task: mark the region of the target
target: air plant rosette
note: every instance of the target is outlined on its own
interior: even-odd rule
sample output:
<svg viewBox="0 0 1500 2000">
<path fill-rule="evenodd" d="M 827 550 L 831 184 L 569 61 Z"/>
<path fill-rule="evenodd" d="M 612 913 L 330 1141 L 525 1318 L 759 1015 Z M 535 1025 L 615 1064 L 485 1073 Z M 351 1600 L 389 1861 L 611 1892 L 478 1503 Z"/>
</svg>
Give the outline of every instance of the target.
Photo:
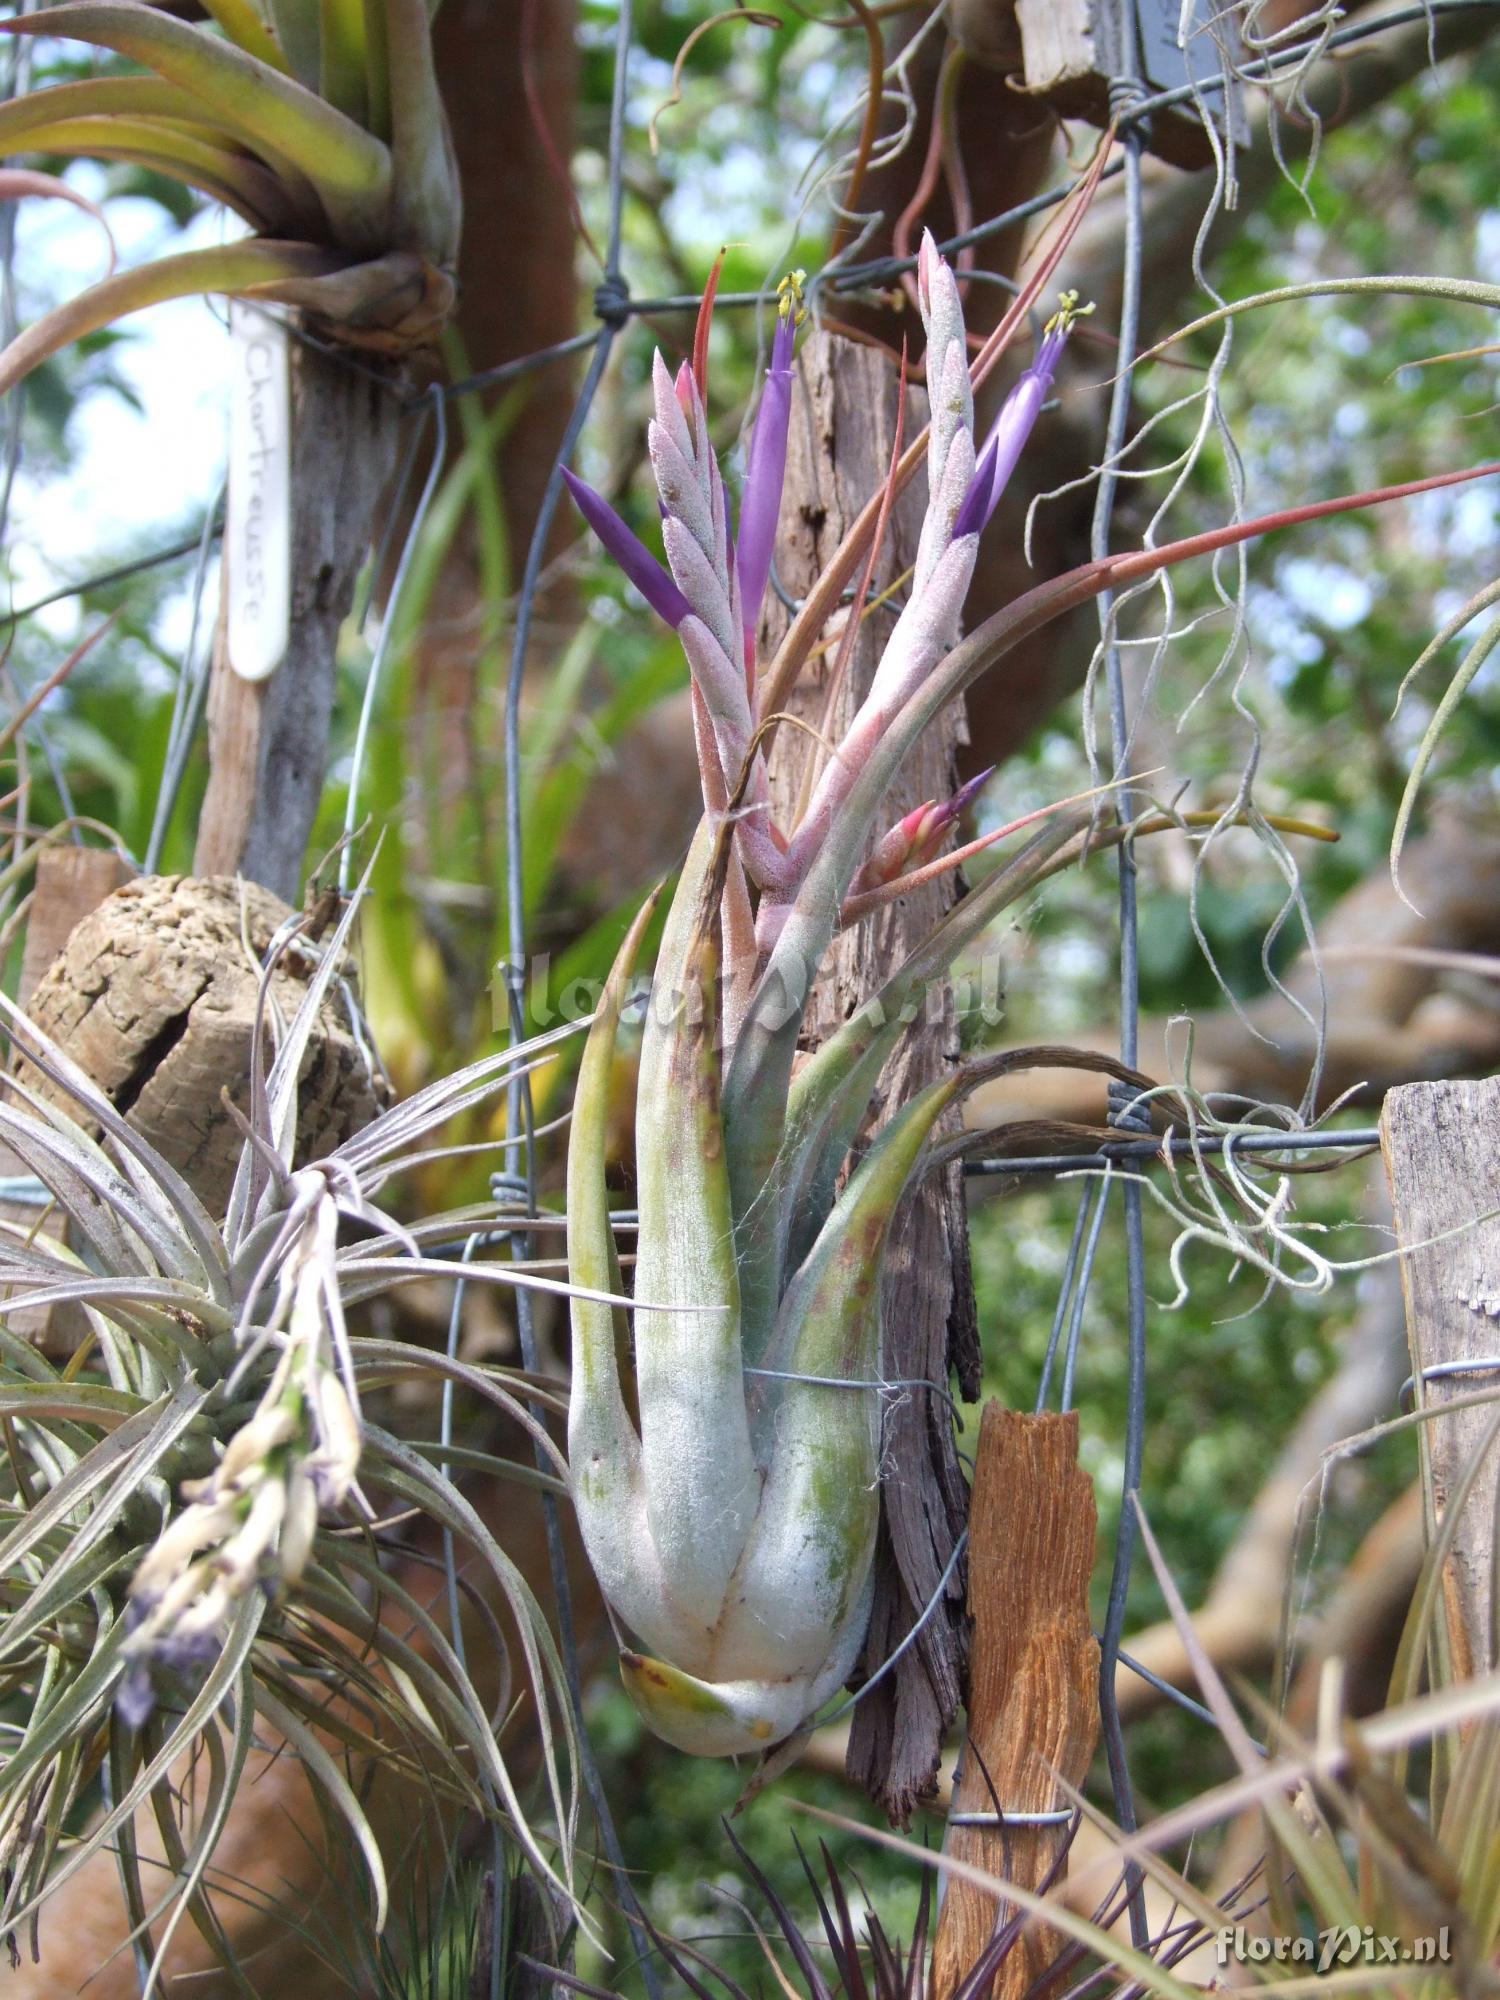
<svg viewBox="0 0 1500 2000">
<path fill-rule="evenodd" d="M 925 805 L 882 830 L 882 806 L 903 758 L 941 709 L 1018 641 L 1090 598 L 1274 528 L 1472 475 L 1468 472 L 1315 504 L 1094 563 L 1039 585 L 962 640 L 959 623 L 980 540 L 1045 402 L 1079 305 L 1068 293 L 982 448 L 975 450 L 972 382 L 1019 329 L 1072 233 L 1066 229 L 971 371 L 958 282 L 926 237 L 916 286 L 926 337 L 928 499 L 907 599 L 852 723 L 826 760 L 796 826 L 781 829 L 772 816 L 765 747 L 801 647 L 805 657 L 917 457 L 901 458 L 814 590 L 769 672 L 757 661 L 755 635 L 779 516 L 801 303 L 798 277 L 783 282 L 767 380 L 751 436 L 737 537 L 705 417 L 708 294 L 692 361 L 673 375 L 656 356 L 649 441 L 667 561 L 665 569 L 596 492 L 568 474 L 581 513 L 651 607 L 677 631 L 690 668 L 704 816 L 670 901 L 643 1031 L 634 1130 L 638 1227 L 632 1313 L 581 1295 L 572 1305 L 571 1486 L 586 1549 L 620 1629 L 622 1677 L 644 1721 L 671 1744 L 702 1755 L 766 1752 L 806 1729 L 851 1673 L 868 1623 L 879 1496 L 882 1260 L 896 1207 L 938 1152 L 929 1142 L 939 1116 L 1004 1058 L 979 1060 L 923 1090 L 866 1139 L 861 1132 L 879 1075 L 926 990 L 1006 905 L 1085 852 L 1158 827 L 1243 824 L 1328 837 L 1324 829 L 1247 812 L 1154 815 L 1130 826 L 1065 800 L 1021 849 L 950 913 L 856 1015 L 800 1061 L 799 1034 L 813 981 L 838 929 L 1016 827 L 941 854 L 966 797 Z M 568 1167 L 569 1276 L 593 1294 L 622 1290 L 604 1170 L 612 1050 L 650 911 L 628 932 L 589 1036 L 576 1097 Z M 861 619 L 868 563 L 844 632 Z"/>
<path fill-rule="evenodd" d="M 433 342 L 453 307 L 460 212 L 458 176 L 435 77 L 428 0 L 209 0 L 206 24 L 189 24 L 142 0 L 69 0 L 3 23 L 6 32 L 85 41 L 139 66 L 142 72 L 89 77 L 36 91 L 0 106 L 0 159 L 25 154 L 126 161 L 166 175 L 226 206 L 254 232 L 245 240 L 178 254 L 107 278 L 29 327 L 0 357 L 0 391 L 69 342 L 152 303 L 204 292 L 301 309 L 334 342 L 396 355 Z"/>
<path fill-rule="evenodd" d="M 556 1471 L 465 1449 L 495 1477 L 558 1489 L 561 1461 L 511 1371 L 434 1356 L 346 1321 L 355 1306 L 419 1276 L 451 1280 L 453 1265 L 431 1252 L 476 1227 L 473 1211 L 429 1216 L 407 1230 L 380 1207 L 380 1190 L 414 1158 L 431 1160 L 433 1133 L 542 1060 L 571 1027 L 472 1064 L 380 1115 L 318 1162 L 296 1164 L 297 1081 L 349 937 L 357 896 L 330 937 L 297 1012 L 279 1028 L 265 972 L 248 1131 L 226 1217 L 216 1221 L 183 1178 L 55 1043 L 0 997 L 21 1061 L 0 1106 L 0 1137 L 71 1221 L 76 1250 L 13 1222 L 0 1227 L 0 1554 L 0 1696 L 17 1699 L 19 1723 L 0 1760 L 0 1941 L 17 1938 L 89 1857 L 116 1842 L 132 1909 L 158 1908 L 153 1978 L 198 1892 L 254 1742 L 270 1733 L 284 1741 L 367 1866 L 377 1924 L 387 1904 L 385 1864 L 364 1801 L 345 1774 L 339 1739 L 428 1810 L 503 1820 L 532 1867 L 570 1901 L 576 1804 L 566 1673 L 535 1596 L 450 1475 L 439 1436 L 395 1436 L 380 1423 L 382 1391 L 448 1380 L 531 1434 Z M 502 1748 L 503 1724 L 473 1681 L 457 1641 L 393 1567 L 385 1516 L 424 1515 L 462 1546 L 461 1560 L 509 1612 L 508 1640 L 491 1618 L 492 1671 L 508 1686 L 512 1647 L 529 1684 L 545 1822 L 534 1830 Z M 185 1753 L 202 1747 L 204 1780 L 167 1902 L 143 1873 L 132 1830 L 138 1814 L 166 1814 Z M 10 1328 L 10 1313 L 68 1305 L 86 1314 L 89 1338 L 77 1358 L 58 1366 Z M 468 1279 L 564 1289 L 546 1270 L 474 1260 Z M 76 1813 L 102 1760 L 111 1774 L 108 1800 L 75 1837 Z"/>
</svg>

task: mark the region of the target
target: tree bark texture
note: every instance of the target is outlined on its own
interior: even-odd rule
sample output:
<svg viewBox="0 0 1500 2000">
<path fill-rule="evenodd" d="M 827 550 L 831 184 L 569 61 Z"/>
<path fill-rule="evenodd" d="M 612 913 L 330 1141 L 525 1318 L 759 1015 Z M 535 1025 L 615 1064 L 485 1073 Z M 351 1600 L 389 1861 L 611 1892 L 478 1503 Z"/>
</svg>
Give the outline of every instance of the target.
<svg viewBox="0 0 1500 2000">
<path fill-rule="evenodd" d="M 932 1177 L 905 1203 L 893 1231 L 883 1298 L 885 1380 L 931 1382 L 935 1389 L 905 1388 L 887 1398 L 875 1609 L 859 1681 L 886 1661 L 934 1598 L 967 1517 L 967 1489 L 956 1457 L 945 1386 L 954 1368 L 965 1396 L 977 1394 L 980 1359 L 969 1272 L 962 1178 L 954 1169 Z M 887 471 L 896 420 L 897 376 L 887 356 L 871 348 L 819 334 L 803 350 L 793 411 L 778 568 L 788 594 L 803 595 Z M 901 1820 L 932 1787 L 944 1732 L 958 1710 L 964 1673 L 963 1577 L 955 1571 L 916 1643 L 855 1710 L 848 1769 Z M 804 1030 L 805 1047 L 815 1047 L 865 1001 L 952 904 L 957 893 L 950 876 L 888 906 L 837 940 L 812 995 Z M 893 614 L 882 607 L 868 615 L 832 715 L 825 712 L 837 643 L 814 657 L 787 708 L 826 739 L 836 740 L 870 685 Z M 881 1076 L 871 1127 L 957 1060 L 958 1032 L 951 991 L 936 991 Z M 924 800 L 951 793 L 962 717 L 954 710 L 916 749 L 887 800 L 888 824 Z M 789 825 L 810 756 L 823 754 L 806 730 L 782 725 L 772 759 L 772 796 L 779 824 Z M 896 508 L 871 588 L 878 593 L 905 570 L 914 557 L 925 495 L 916 481 Z M 785 632 L 788 614 L 775 600 L 761 635 L 763 658 Z M 924 418 L 913 395 L 907 434 Z"/>
<path fill-rule="evenodd" d="M 293 344 L 291 373 L 292 517 L 291 632 L 286 656 L 268 680 L 250 683 L 233 672 L 226 657 L 224 612 L 221 608 L 208 705 L 210 777 L 200 819 L 194 873 L 203 876 L 242 874 L 293 905 L 299 901 L 306 851 L 326 780 L 329 730 L 336 685 L 338 634 L 352 604 L 356 580 L 369 549 L 376 513 L 394 464 L 398 411 L 395 396 L 368 373 L 302 344 Z"/>
<path fill-rule="evenodd" d="M 1408 1084 L 1389 1093 L 1381 1120 L 1382 1143 L 1391 1189 L 1418 1406 L 1439 1412 L 1420 1429 L 1424 1476 L 1436 1526 L 1473 1473 L 1442 1579 L 1453 1675 L 1470 1679 L 1492 1668 L 1496 1496 L 1500 1483 L 1500 1453 L 1492 1437 L 1498 1407 L 1474 1401 L 1476 1391 L 1493 1390 L 1500 1372 L 1494 1365 L 1500 1340 L 1500 1079 Z M 1424 1379 L 1425 1371 L 1445 1365 L 1471 1371 Z"/>
</svg>

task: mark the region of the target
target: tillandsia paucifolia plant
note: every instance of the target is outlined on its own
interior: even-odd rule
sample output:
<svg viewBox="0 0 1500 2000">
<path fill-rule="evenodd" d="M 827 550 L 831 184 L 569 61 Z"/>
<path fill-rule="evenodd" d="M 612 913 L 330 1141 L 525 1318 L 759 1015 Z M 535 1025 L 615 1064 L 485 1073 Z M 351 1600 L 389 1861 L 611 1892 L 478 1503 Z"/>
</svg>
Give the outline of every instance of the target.
<svg viewBox="0 0 1500 2000">
<path fill-rule="evenodd" d="M 305 309 L 338 342 L 393 353 L 433 340 L 453 307 L 460 210 L 458 179 L 434 72 L 428 0 L 207 0 L 205 25 L 187 23 L 144 0 L 69 0 L 4 22 L 6 32 L 82 40 L 138 64 L 148 73 L 89 77 L 33 92 L 0 106 L 0 159 L 21 153 L 128 161 L 164 174 L 224 204 L 256 232 L 246 240 L 179 254 L 109 278 L 53 311 L 18 337 L 0 359 L 0 391 L 59 348 L 129 312 L 176 297 L 209 292 Z"/>
<path fill-rule="evenodd" d="M 887 518 L 891 495 L 916 468 L 919 444 L 898 461 L 799 612 L 777 658 L 762 672 L 754 641 L 780 506 L 799 304 L 798 280 L 783 284 L 768 379 L 751 438 L 737 539 L 705 422 L 707 325 L 675 379 L 658 355 L 649 439 L 668 565 L 665 571 L 600 496 L 569 475 L 579 509 L 653 608 L 677 630 L 691 670 L 704 815 L 667 914 L 642 1040 L 635 1122 L 638 1228 L 633 1318 L 582 1295 L 574 1300 L 570 1478 L 583 1538 L 609 1604 L 632 1636 L 621 1648 L 622 1676 L 643 1719 L 671 1744 L 702 1755 L 763 1752 L 801 1731 L 850 1674 L 867 1625 L 879 1492 L 880 1267 L 895 1207 L 930 1158 L 928 1141 L 941 1112 L 990 1071 L 984 1060 L 922 1091 L 853 1157 L 876 1081 L 921 994 L 1004 906 L 1084 850 L 1162 824 L 1320 830 L 1243 813 L 1161 816 L 1128 829 L 1067 807 L 944 921 L 849 1022 L 797 1067 L 799 1030 L 816 973 L 838 929 L 962 857 L 937 853 L 964 800 L 923 807 L 882 833 L 880 809 L 901 761 L 941 708 L 1017 642 L 1090 597 L 1274 528 L 1475 475 L 1467 472 L 1283 511 L 1134 554 L 1103 558 L 1033 589 L 960 642 L 959 621 L 981 533 L 1039 415 L 1077 305 L 1069 294 L 981 452 L 973 440 L 972 386 L 1013 337 L 1061 258 L 1091 190 L 1085 187 L 1071 220 L 971 368 L 957 283 L 928 237 L 919 255 L 918 298 L 926 332 L 928 502 L 908 595 L 867 695 L 790 830 L 772 821 L 765 747 L 790 683 Z M 605 1179 L 606 1115 L 613 1045 L 648 916 L 644 910 L 624 942 L 588 1040 L 576 1096 L 568 1174 L 570 1276 L 581 1289 L 618 1292 L 621 1282 Z M 845 628 L 862 617 L 870 563 Z"/>
</svg>

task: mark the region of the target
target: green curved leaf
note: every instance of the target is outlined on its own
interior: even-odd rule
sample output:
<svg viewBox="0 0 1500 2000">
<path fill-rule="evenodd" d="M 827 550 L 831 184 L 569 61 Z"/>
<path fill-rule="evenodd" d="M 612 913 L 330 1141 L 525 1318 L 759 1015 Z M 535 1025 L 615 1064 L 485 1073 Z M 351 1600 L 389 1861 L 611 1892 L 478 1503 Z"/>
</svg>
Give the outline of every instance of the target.
<svg viewBox="0 0 1500 2000">
<path fill-rule="evenodd" d="M 247 54 L 281 74 L 290 75 L 290 66 L 277 42 L 268 31 L 253 0 L 203 0 L 204 8 L 233 43 Z"/>
<path fill-rule="evenodd" d="M 365 11 L 363 0 L 319 0 L 320 36 L 319 91 L 324 99 L 363 127 L 367 125 L 368 109 L 365 35 Z"/>
<path fill-rule="evenodd" d="M 86 117 L 142 119 L 211 144 L 231 147 L 258 159 L 275 174 L 301 212 L 318 218 L 320 232 L 327 222 L 310 180 L 283 152 L 226 107 L 209 115 L 201 99 L 185 88 L 155 76 L 135 75 L 120 77 L 94 77 L 50 86 L 0 104 L 0 135 L 11 150 L 24 150 L 8 143 L 61 120 Z"/>
<path fill-rule="evenodd" d="M 392 173 L 392 240 L 423 251 L 441 265 L 450 267 L 457 255 L 460 211 L 457 169 L 435 73 L 431 35 L 424 0 L 383 0 L 390 105 Z"/>
<path fill-rule="evenodd" d="M 89 116 L 109 116 L 169 120 L 204 137 L 216 130 L 216 122 L 205 118 L 200 102 L 190 91 L 155 77 L 133 75 L 120 77 L 92 77 L 53 85 L 18 96 L 0 104 L 0 139 L 9 151 L 24 150 L 10 142 L 62 119 Z M 29 150 L 46 150 L 39 145 Z"/>
<path fill-rule="evenodd" d="M 2 24 L 6 32 L 51 35 L 86 41 L 124 55 L 192 93 L 210 120 L 221 117 L 249 131 L 284 153 L 312 181 L 339 237 L 356 247 L 374 249 L 385 239 L 392 159 L 386 146 L 291 78 L 233 46 L 152 9 L 115 0 L 66 0 L 63 5 Z"/>
<path fill-rule="evenodd" d="M 0 396 L 7 392 L 32 369 L 70 343 L 132 313 L 169 300 L 212 292 L 234 295 L 255 291 L 264 297 L 282 282 L 331 274 L 348 268 L 348 256 L 315 245 L 258 240 L 180 253 L 105 280 L 54 310 L 25 330 L 0 355 Z"/>
<path fill-rule="evenodd" d="M 71 118 L 34 129 L 19 138 L 8 138 L 0 131 L 0 158 L 21 151 L 124 161 L 156 170 L 226 205 L 257 229 L 280 232 L 314 223 L 314 218 L 297 214 L 295 203 L 273 172 L 244 154 L 204 140 L 184 128 L 115 116 Z M 57 193 L 72 194 L 62 183 L 54 183 Z"/>
</svg>

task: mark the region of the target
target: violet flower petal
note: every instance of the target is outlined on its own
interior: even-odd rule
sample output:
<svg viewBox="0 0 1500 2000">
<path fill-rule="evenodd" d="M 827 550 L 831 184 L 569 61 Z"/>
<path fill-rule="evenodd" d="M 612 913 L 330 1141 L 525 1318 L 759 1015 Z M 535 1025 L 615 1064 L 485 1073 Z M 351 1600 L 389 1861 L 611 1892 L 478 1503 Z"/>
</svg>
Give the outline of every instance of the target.
<svg viewBox="0 0 1500 2000">
<path fill-rule="evenodd" d="M 1050 391 L 1057 366 L 1074 319 L 1079 316 L 1075 295 L 1065 295 L 1063 309 L 1049 322 L 1033 366 L 1022 375 L 1006 399 L 980 455 L 973 480 L 956 517 L 953 532 L 955 540 L 965 534 L 982 531 L 992 517 Z"/>
<path fill-rule="evenodd" d="M 796 312 L 787 309 L 778 318 L 764 393 L 753 425 L 740 517 L 735 563 L 740 587 L 741 618 L 748 649 L 752 644 L 770 572 L 783 492 L 793 381 L 792 362 L 796 330 Z"/>
<path fill-rule="evenodd" d="M 601 495 L 565 466 L 562 473 L 579 511 L 631 584 L 675 631 L 689 612 L 688 602 L 671 576 Z"/>
</svg>

